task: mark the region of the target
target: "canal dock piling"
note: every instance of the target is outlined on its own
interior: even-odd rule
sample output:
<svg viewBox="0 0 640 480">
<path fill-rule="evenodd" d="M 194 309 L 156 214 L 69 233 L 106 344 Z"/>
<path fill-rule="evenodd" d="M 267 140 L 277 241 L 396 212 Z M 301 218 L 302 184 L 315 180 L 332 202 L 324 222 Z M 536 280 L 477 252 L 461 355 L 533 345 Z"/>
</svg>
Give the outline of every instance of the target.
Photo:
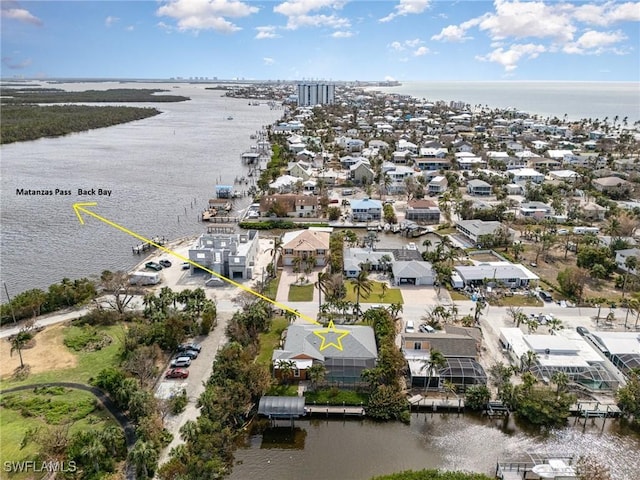
<svg viewBox="0 0 640 480">
<path fill-rule="evenodd" d="M 132 246 L 132 250 L 133 254 L 142 254 L 146 252 L 156 248 L 156 245 L 164 246 L 167 242 L 166 237 L 160 237 L 156 236 L 151 239 L 151 242 L 147 242 Z"/>
</svg>

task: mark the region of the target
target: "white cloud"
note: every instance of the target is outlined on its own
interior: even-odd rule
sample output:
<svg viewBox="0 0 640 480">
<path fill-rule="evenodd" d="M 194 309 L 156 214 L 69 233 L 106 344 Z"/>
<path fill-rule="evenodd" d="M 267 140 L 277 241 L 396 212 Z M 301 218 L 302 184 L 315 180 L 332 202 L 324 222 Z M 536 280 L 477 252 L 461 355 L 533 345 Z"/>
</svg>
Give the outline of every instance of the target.
<svg viewBox="0 0 640 480">
<path fill-rule="evenodd" d="M 401 42 L 395 41 L 388 45 L 393 50 L 400 51 L 404 50 L 404 47 Z"/>
<path fill-rule="evenodd" d="M 120 20 L 118 17 L 111 16 L 107 16 L 105 20 L 105 25 L 106 27 L 110 27 L 116 23 Z"/>
<path fill-rule="evenodd" d="M 349 20 L 335 15 L 301 15 L 297 16 L 289 17 L 286 28 L 290 30 L 295 30 L 302 27 L 327 27 L 335 29 L 345 29 L 351 27 Z"/>
<path fill-rule="evenodd" d="M 12 70 L 18 70 L 23 69 L 28 67 L 32 64 L 32 60 L 29 58 L 21 61 L 17 61 L 12 58 L 7 56 L 2 58 L 2 64 L 8 68 Z"/>
<path fill-rule="evenodd" d="M 422 44 L 423 43 L 424 43 L 421 39 L 417 38 L 415 39 L 405 41 L 405 43 L 407 46 L 412 48 Z"/>
<path fill-rule="evenodd" d="M 513 44 L 506 50 L 501 47 L 496 49 L 485 56 L 476 56 L 477 61 L 478 60 L 498 63 L 504 66 L 506 72 L 514 71 L 517 67 L 517 63 L 523 58 L 533 59 L 539 56 L 539 54 L 546 51 L 546 47 L 538 44 Z"/>
<path fill-rule="evenodd" d="M 125 30 L 129 32 L 134 31 L 134 26 L 132 25 L 130 25 L 126 27 Z"/>
<path fill-rule="evenodd" d="M 629 21 L 640 21 L 640 2 L 634 2 L 618 3 L 608 2 L 603 4 L 589 4 L 577 6 L 572 13 L 575 19 L 581 22 L 594 25 L 603 26 L 611 25 L 616 22 Z"/>
<path fill-rule="evenodd" d="M 43 22 L 37 17 L 30 13 L 28 10 L 20 8 L 10 8 L 17 4 L 14 2 L 8 2 L 2 5 L 1 14 L 2 18 L 17 20 L 21 22 L 28 23 L 37 26 L 42 26 Z"/>
<path fill-rule="evenodd" d="M 589 30 L 579 37 L 577 41 L 565 45 L 563 49 L 564 53 L 575 54 L 598 54 L 611 50 L 612 45 L 621 42 L 627 38 L 621 31 L 611 32 L 604 32 L 592 30 Z M 624 53 L 620 51 L 612 50 L 616 53 Z"/>
<path fill-rule="evenodd" d="M 273 58 L 269 57 L 264 57 L 263 60 L 264 65 L 269 66 L 274 64 L 275 62 L 275 60 Z"/>
<path fill-rule="evenodd" d="M 257 39 L 272 39 L 282 37 L 278 33 L 277 35 L 275 26 L 261 26 L 256 28 L 257 32 L 258 32 L 254 38 Z"/>
<path fill-rule="evenodd" d="M 482 18 L 475 18 L 458 25 L 450 25 L 442 29 L 440 33 L 431 37 L 432 40 L 451 42 L 463 42 L 472 38 L 471 36 L 467 36 L 467 31 L 471 28 L 477 26 L 481 19 Z"/>
<path fill-rule="evenodd" d="M 349 38 L 354 36 L 353 32 L 349 31 L 337 31 L 330 35 L 334 38 Z"/>
<path fill-rule="evenodd" d="M 305 15 L 310 12 L 329 7 L 329 8 L 338 9 L 345 3 L 334 0 L 291 0 L 282 3 L 274 7 L 273 11 L 287 16 L 296 16 Z"/>
<path fill-rule="evenodd" d="M 430 7 L 431 0 L 399 0 L 399 2 L 394 8 L 395 11 L 384 17 L 379 19 L 380 22 L 388 22 L 399 16 L 404 16 L 412 14 L 419 14 L 423 12 Z"/>
<path fill-rule="evenodd" d="M 429 53 L 429 49 L 423 45 L 413 52 L 414 57 L 415 56 L 423 56 Z"/>
<path fill-rule="evenodd" d="M 388 75 L 384 77 L 384 80 L 387 81 L 393 81 L 397 80 L 392 76 Z"/>
<path fill-rule="evenodd" d="M 391 49 L 395 51 L 414 50 L 414 55 L 423 55 L 429 52 L 428 48 L 421 46 L 425 43 L 421 38 L 416 38 L 403 41 L 394 41 L 387 46 Z M 419 51 L 420 53 L 415 53 Z"/>
<path fill-rule="evenodd" d="M 259 9 L 237 0 L 170 0 L 157 10 L 156 15 L 170 17 L 177 21 L 178 29 L 182 31 L 189 31 L 212 30 L 223 33 L 230 33 L 241 29 L 238 26 L 227 20 L 226 17 L 236 18 L 248 16 L 259 11 Z"/>
<path fill-rule="evenodd" d="M 541 38 L 551 38 L 562 42 L 571 41 L 576 28 L 572 23 L 570 15 L 562 5 L 547 5 L 540 1 L 528 2 L 496 0 L 495 5 L 496 12 L 486 14 L 479 18 L 478 25 L 479 29 L 488 31 L 490 38 L 497 40 L 508 38 L 524 38 L 528 37 Z"/>
</svg>

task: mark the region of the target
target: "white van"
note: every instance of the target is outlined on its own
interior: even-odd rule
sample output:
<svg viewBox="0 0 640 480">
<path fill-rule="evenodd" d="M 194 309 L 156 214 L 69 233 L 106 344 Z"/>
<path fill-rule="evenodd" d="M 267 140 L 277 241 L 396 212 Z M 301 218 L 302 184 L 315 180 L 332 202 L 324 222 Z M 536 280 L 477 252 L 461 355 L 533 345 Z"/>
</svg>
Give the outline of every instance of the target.
<svg viewBox="0 0 640 480">
<path fill-rule="evenodd" d="M 412 320 L 407 320 L 406 323 L 405 328 L 405 332 L 408 333 L 413 333 L 415 332 L 414 323 Z"/>
</svg>

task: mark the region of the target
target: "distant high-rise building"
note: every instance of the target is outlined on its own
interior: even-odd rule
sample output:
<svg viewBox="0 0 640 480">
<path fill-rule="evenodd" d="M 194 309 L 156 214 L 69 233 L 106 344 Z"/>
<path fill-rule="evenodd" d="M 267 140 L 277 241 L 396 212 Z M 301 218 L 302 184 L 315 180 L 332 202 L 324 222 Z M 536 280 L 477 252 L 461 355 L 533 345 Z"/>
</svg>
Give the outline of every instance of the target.
<svg viewBox="0 0 640 480">
<path fill-rule="evenodd" d="M 298 84 L 298 106 L 308 106 L 329 104 L 333 104 L 335 101 L 335 84 L 311 83 Z"/>
</svg>

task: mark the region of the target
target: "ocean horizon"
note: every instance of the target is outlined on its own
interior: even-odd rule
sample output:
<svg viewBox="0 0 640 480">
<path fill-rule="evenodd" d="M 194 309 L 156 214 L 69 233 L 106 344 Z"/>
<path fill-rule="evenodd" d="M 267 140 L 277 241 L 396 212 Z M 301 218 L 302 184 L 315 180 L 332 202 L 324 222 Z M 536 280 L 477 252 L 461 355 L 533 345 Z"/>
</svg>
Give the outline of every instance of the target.
<svg viewBox="0 0 640 480">
<path fill-rule="evenodd" d="M 541 81 L 433 81 L 401 81 L 401 85 L 388 87 L 371 87 L 367 89 L 408 95 L 429 101 L 460 101 L 474 106 L 481 105 L 491 108 L 514 109 L 544 118 L 556 117 L 573 121 L 590 118 L 603 120 L 606 116 L 611 123 L 617 115 L 620 124 L 626 116 L 628 126 L 640 120 L 640 84 L 636 82 Z"/>
</svg>

